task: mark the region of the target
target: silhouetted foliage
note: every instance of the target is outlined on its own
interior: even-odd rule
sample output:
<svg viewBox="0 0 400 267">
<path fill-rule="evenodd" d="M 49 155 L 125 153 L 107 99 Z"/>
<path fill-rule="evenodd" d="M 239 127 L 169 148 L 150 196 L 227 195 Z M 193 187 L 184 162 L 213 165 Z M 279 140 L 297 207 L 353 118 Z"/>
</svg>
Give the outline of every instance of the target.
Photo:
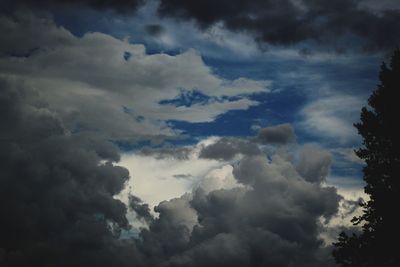
<svg viewBox="0 0 400 267">
<path fill-rule="evenodd" d="M 361 122 L 354 125 L 363 139 L 363 147 L 356 151 L 357 155 L 367 163 L 363 170 L 366 184 L 364 189 L 371 199 L 367 202 L 360 205 L 364 208 L 362 216 L 353 218 L 352 222 L 356 225 L 362 225 L 362 233 L 358 235 L 354 234 L 350 236 L 344 233 L 340 234 L 338 243 L 334 243 L 336 248 L 333 253 L 337 263 L 344 267 L 349 266 L 400 266 L 400 255 L 398 251 L 399 233 L 400 224 L 398 213 L 399 188 L 400 158 L 399 147 L 400 129 L 399 125 L 400 105 L 397 95 L 400 88 L 400 49 L 396 49 L 391 59 L 389 68 L 385 63 L 382 64 L 379 78 L 381 82 L 369 98 L 369 107 L 364 107 L 361 112 Z"/>
</svg>

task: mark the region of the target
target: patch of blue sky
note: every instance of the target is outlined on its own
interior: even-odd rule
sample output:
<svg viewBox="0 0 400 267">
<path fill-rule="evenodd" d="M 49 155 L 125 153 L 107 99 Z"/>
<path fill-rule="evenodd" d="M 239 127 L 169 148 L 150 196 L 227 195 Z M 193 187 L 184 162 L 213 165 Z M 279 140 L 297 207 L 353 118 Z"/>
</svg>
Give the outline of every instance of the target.
<svg viewBox="0 0 400 267">
<path fill-rule="evenodd" d="M 270 126 L 282 123 L 293 122 L 299 108 L 301 108 L 305 100 L 304 96 L 298 91 L 292 90 L 290 91 L 284 91 L 273 93 L 263 93 L 250 96 L 251 100 L 257 101 L 261 104 L 248 108 L 247 110 L 235 110 L 229 111 L 219 116 L 213 122 L 197 123 L 192 123 L 181 121 L 169 121 L 168 124 L 174 128 L 194 137 L 221 136 L 255 136 L 254 125 L 262 127 Z"/>
<path fill-rule="evenodd" d="M 356 179 L 360 177 L 362 177 L 362 165 L 357 164 L 353 163 L 350 164 L 350 162 L 347 166 L 343 166 L 342 164 L 333 163 L 331 167 L 331 174 L 335 176 L 344 177 L 353 177 Z"/>
</svg>

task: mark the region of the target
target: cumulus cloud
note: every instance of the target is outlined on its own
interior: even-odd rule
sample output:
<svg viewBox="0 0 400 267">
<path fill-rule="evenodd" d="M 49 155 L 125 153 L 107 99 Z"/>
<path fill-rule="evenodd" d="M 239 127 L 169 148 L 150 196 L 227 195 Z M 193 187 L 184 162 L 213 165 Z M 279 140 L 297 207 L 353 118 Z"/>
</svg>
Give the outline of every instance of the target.
<svg viewBox="0 0 400 267">
<path fill-rule="evenodd" d="M 372 49 L 393 48 L 399 41 L 399 31 L 400 5 L 391 1 L 375 2 L 371 5 L 371 1 L 358 1 L 336 0 L 332 1 L 328 4 L 322 0 L 303 0 L 299 1 L 287 0 L 278 2 L 272 1 L 208 1 L 162 0 L 159 9 L 159 14 L 180 19 L 194 19 L 202 29 L 207 29 L 218 23 L 222 23 L 227 29 L 236 32 L 244 32 L 251 33 L 257 41 L 281 45 L 290 45 L 306 41 L 313 41 L 328 46 L 332 44 L 344 48 L 339 41 L 350 34 L 353 38 L 361 40 L 363 48 Z"/>
<path fill-rule="evenodd" d="M 294 130 L 291 124 L 285 123 L 287 124 L 282 124 L 274 126 L 272 126 L 260 129 L 258 132 L 257 140 L 262 143 L 267 144 L 284 144 L 289 143 L 295 140 L 295 135 Z"/>
<path fill-rule="evenodd" d="M 262 265 L 281 266 L 317 266 L 321 265 L 334 266 L 330 253 L 330 243 L 338 230 L 350 226 L 344 222 L 357 212 L 357 198 L 340 196 L 335 188 L 325 184 L 331 162 L 330 153 L 315 145 L 301 146 L 299 151 L 283 153 L 280 149 L 267 156 L 259 151 L 255 153 L 248 153 L 248 145 L 258 145 L 246 139 L 232 138 L 209 138 L 192 147 L 188 158 L 180 158 L 162 157 L 148 166 L 150 158 L 139 159 L 134 155 L 129 156 L 131 162 L 125 161 L 126 166 L 140 166 L 157 176 L 157 173 L 171 173 L 174 178 L 184 176 L 191 179 L 176 179 L 181 183 L 191 184 L 182 191 L 182 198 L 175 189 L 175 196 L 155 206 L 156 216 L 149 220 L 148 227 L 139 234 L 140 242 L 136 246 L 148 256 L 144 261 L 146 266 L 258 266 Z M 190 172 L 200 161 L 205 164 L 195 172 Z M 203 160 L 204 152 L 217 161 Z M 168 171 L 178 165 L 182 170 L 176 172 Z M 188 169 L 181 168 L 184 164 L 192 164 Z"/>
<path fill-rule="evenodd" d="M 63 28 L 56 26 L 50 18 L 36 15 L 28 12 L 18 12 L 10 16 L 2 16 L 0 20 L 0 31 L 7 33 L 0 38 L 0 70 L 5 77 L 16 77 L 34 87 L 40 89 L 43 96 L 52 108 L 57 111 L 70 131 L 96 131 L 111 139 L 128 140 L 143 137 L 161 138 L 167 136 L 173 137 L 180 134 L 168 126 L 167 120 L 179 120 L 191 122 L 211 122 L 219 115 L 231 110 L 244 110 L 259 103 L 249 99 L 246 95 L 268 91 L 269 82 L 241 78 L 229 80 L 219 77 L 205 64 L 197 51 L 191 50 L 173 56 L 161 53 L 148 55 L 143 45 L 137 45 L 100 33 L 88 33 L 79 38 Z M 180 106 L 159 103 L 165 100 L 176 98 L 183 90 L 201 92 L 207 101 L 186 106 Z M 235 96 L 234 101 L 222 96 Z M 101 117 L 97 114 L 108 114 Z"/>
<path fill-rule="evenodd" d="M 270 162 L 265 156 L 246 156 L 236 165 L 230 169 L 232 176 L 241 186 L 236 185 L 229 188 L 206 191 L 200 186 L 190 194 L 160 204 L 155 210 L 159 212 L 159 217 L 142 234 L 143 249 L 152 256 L 149 265 L 178 266 L 258 266 L 262 265 L 281 266 L 304 266 L 333 265 L 319 236 L 320 230 L 319 217 L 330 219 L 337 211 L 340 198 L 333 187 L 322 187 L 318 184 L 306 181 L 297 172 L 293 164 L 276 155 Z"/>
<path fill-rule="evenodd" d="M 114 165 L 119 158 L 119 152 L 112 144 L 91 136 L 70 135 L 66 130 L 59 116 L 51 110 L 39 94 L 22 83 L 17 83 L 4 79 L 0 79 L 0 116 L 1 120 L 0 143 L 0 211 L 3 215 L 0 230 L 1 265 L 10 266 L 86 266 L 90 265 L 103 266 L 125 266 L 134 256 L 134 247 L 128 249 L 133 251 L 131 256 L 125 254 L 128 246 L 118 239 L 120 231 L 129 229 L 129 223 L 126 217 L 126 206 L 120 201 L 114 198 L 123 188 L 129 177 L 128 169 Z"/>
</svg>

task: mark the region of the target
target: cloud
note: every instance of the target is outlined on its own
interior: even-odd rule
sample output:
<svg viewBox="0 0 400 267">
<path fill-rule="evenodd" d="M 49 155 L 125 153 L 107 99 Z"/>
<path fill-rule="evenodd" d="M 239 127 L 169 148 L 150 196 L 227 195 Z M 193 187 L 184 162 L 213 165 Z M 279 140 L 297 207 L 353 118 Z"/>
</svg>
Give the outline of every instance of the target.
<svg viewBox="0 0 400 267">
<path fill-rule="evenodd" d="M 156 216 L 150 220 L 147 228 L 143 229 L 139 235 L 138 249 L 148 256 L 144 261 L 146 266 L 258 266 L 262 265 L 281 266 L 317 266 L 321 265 L 334 266 L 333 260 L 330 256 L 330 243 L 341 228 L 349 231 L 349 218 L 358 212 L 356 203 L 360 194 L 350 195 L 356 191 L 342 188 L 344 197 L 339 194 L 335 188 L 327 185 L 326 180 L 331 165 L 331 154 L 316 145 L 294 146 L 295 151 L 271 151 L 268 157 L 260 152 L 254 154 L 246 152 L 249 144 L 262 146 L 247 139 L 231 138 L 209 138 L 193 146 L 186 158 L 163 157 L 149 165 L 151 159 L 147 157 L 141 159 L 131 154 L 123 163 L 127 167 L 142 166 L 142 172 L 146 169 L 155 176 L 162 173 L 173 178 L 190 176 L 190 182 L 186 179 L 175 179 L 187 185 L 183 190 L 176 187 L 168 200 L 155 205 Z M 210 157 L 218 160 L 204 160 L 200 158 L 210 148 Z M 149 186 L 156 192 L 166 192 L 166 185 L 162 191 L 153 186 Z M 139 173 L 144 179 L 140 182 L 150 184 L 147 177 Z M 193 167 L 201 162 L 205 163 L 201 168 Z M 175 166 L 182 169 L 176 171 Z"/>
<path fill-rule="evenodd" d="M 145 148 L 145 153 L 141 152 L 135 153 L 126 153 L 122 154 L 120 164 L 129 169 L 132 174 L 127 186 L 126 190 L 121 193 L 121 199 L 127 202 L 128 194 L 131 193 L 148 203 L 151 209 L 159 204 L 161 201 L 176 198 L 188 192 L 200 182 L 201 178 L 205 176 L 213 170 L 219 168 L 226 163 L 203 159 L 198 157 L 200 147 L 209 143 L 209 140 L 205 140 L 194 146 L 171 149 L 167 148 L 151 149 Z M 176 176 L 182 174 L 191 179 L 183 179 Z"/>
<path fill-rule="evenodd" d="M 94 136 L 72 135 L 67 132 L 60 117 L 50 109 L 39 93 L 23 84 L 0 78 L 0 118 L 1 124 L 0 141 L 0 211 L 3 215 L 0 230 L 0 240 L 2 255 L 0 262 L 6 266 L 66 266 L 86 266 L 90 265 L 103 266 L 126 266 L 134 256 L 134 247 L 124 243 L 118 238 L 120 230 L 128 230 L 130 226 L 126 216 L 126 206 L 121 201 L 114 198 L 123 188 L 129 177 L 128 170 L 115 164 L 119 159 L 119 152 L 115 146 Z M 133 256 L 125 255 L 129 246 Z"/>
<path fill-rule="evenodd" d="M 153 157 L 159 160 L 168 158 L 180 160 L 189 160 L 190 155 L 192 152 L 193 148 L 189 147 L 170 146 L 166 145 L 165 146 L 158 148 L 147 147 L 143 147 L 140 151 L 136 152 L 137 155 L 144 156 L 148 156 Z"/>
<path fill-rule="evenodd" d="M 353 127 L 353 123 L 357 121 L 363 102 L 359 97 L 348 95 L 338 94 L 324 97 L 309 102 L 299 113 L 304 120 L 300 123 L 305 131 L 315 136 L 319 134 L 321 137 L 335 139 L 341 143 L 345 143 L 358 140 L 357 130 Z"/>
<path fill-rule="evenodd" d="M 156 24 L 149 24 L 145 26 L 145 31 L 151 36 L 158 37 L 164 33 L 165 32 L 165 28 L 164 30 L 163 26 Z"/>
<path fill-rule="evenodd" d="M 321 229 L 320 219 L 330 221 L 337 215 L 341 198 L 335 188 L 323 185 L 330 168 L 330 155 L 318 147 L 304 146 L 297 162 L 280 150 L 267 156 L 263 154 L 257 139 L 209 138 L 193 146 L 179 147 L 146 148 L 137 153 L 125 153 L 119 163 L 120 152 L 109 139 L 123 140 L 139 136 L 178 135 L 163 121 L 177 119 L 194 122 L 211 120 L 228 110 L 245 109 L 258 103 L 247 98 L 249 94 L 265 92 L 268 82 L 245 79 L 227 80 L 215 75 L 196 52 L 192 50 L 173 56 L 165 54 L 148 55 L 142 45 L 134 45 L 101 33 L 91 33 L 78 37 L 55 25 L 51 20 L 20 12 L 12 17 L 0 17 L 0 28 L 11 35 L 0 37 L 8 44 L 0 46 L 0 116 L 1 120 L 0 143 L 0 211 L 4 216 L 0 230 L 0 264 L 21 266 L 187 266 L 305 266 L 334 265 L 328 251 L 320 239 Z M 267 143 L 284 144 L 294 139 L 294 130 L 289 124 L 265 128 L 262 136 Z M 162 100 L 176 98 L 183 89 L 199 91 L 208 97 L 206 102 L 180 106 L 160 104 Z M 140 233 L 136 239 L 121 239 L 121 232 L 131 232 L 127 209 L 148 227 L 133 230 Z M 353 213 L 354 203 L 346 201 L 345 208 Z M 221 96 L 234 96 L 233 101 Z"/>
<path fill-rule="evenodd" d="M 234 158 L 237 154 L 250 155 L 256 155 L 261 154 L 261 151 L 257 145 L 247 140 L 236 138 L 222 137 L 216 141 L 216 142 L 202 148 L 199 155 L 200 158 L 212 159 L 221 160 L 230 160 Z"/>
<path fill-rule="evenodd" d="M 360 203 L 364 202 L 369 199 L 368 195 L 364 193 L 362 189 L 356 190 L 350 190 L 342 189 L 338 188 L 338 193 L 343 197 L 339 203 L 339 210 L 336 215 L 332 217 L 329 221 L 325 221 L 321 220 L 322 225 L 324 229 L 320 234 L 320 236 L 324 241 L 325 244 L 332 244 L 333 242 L 337 242 L 338 237 L 341 232 L 352 233 L 359 233 L 361 230 L 361 226 L 354 226 L 350 221 L 355 217 L 361 216 L 363 212 Z"/>
<path fill-rule="evenodd" d="M 232 168 L 225 168 L 241 186 L 236 185 L 222 189 L 206 190 L 200 187 L 182 197 L 163 202 L 155 209 L 160 215 L 148 228 L 141 233 L 142 247 L 149 254 L 151 259 L 148 264 L 152 266 L 258 266 L 262 265 L 281 266 L 289 266 L 293 264 L 297 266 L 317 266 L 322 264 L 334 266 L 319 237 L 320 230 L 319 217 L 330 219 L 337 211 L 340 198 L 333 187 L 322 187 L 318 184 L 306 181 L 298 174 L 293 164 L 278 156 L 274 156 L 271 162 L 262 156 L 246 156 Z"/>
<path fill-rule="evenodd" d="M 6 0 L 4 4 L 7 4 L 6 8 L 10 8 L 10 6 L 38 8 L 38 7 L 45 8 L 59 7 L 68 6 L 74 6 L 79 7 L 86 6 L 98 9 L 111 9 L 123 13 L 130 13 L 135 11 L 147 1 L 145 0 L 115 0 L 111 1 L 107 0 L 34 0 L 14 0 L 10 1 Z"/>
<path fill-rule="evenodd" d="M 345 49 L 346 40 L 356 39 L 355 43 L 360 40 L 363 48 L 372 49 L 393 48 L 399 41 L 399 22 L 400 12 L 398 3 L 389 5 L 385 3 L 371 5 L 369 1 L 357 1 L 335 0 L 327 4 L 322 0 L 303 0 L 299 1 L 291 0 L 280 1 L 278 5 L 275 1 L 201 1 L 203 2 L 180 0 L 162 0 L 159 9 L 159 15 L 174 17 L 180 19 L 195 20 L 202 29 L 207 29 L 220 22 L 228 29 L 235 32 L 244 32 L 252 34 L 256 40 L 275 45 L 290 45 L 302 42 L 312 41 L 328 47 L 336 46 Z M 376 13 L 378 9 L 380 14 Z"/>
<path fill-rule="evenodd" d="M 133 211 L 135 212 L 136 216 L 137 219 L 142 220 L 147 224 L 153 223 L 153 219 L 154 219 L 152 215 L 148 204 L 143 202 L 141 199 L 133 195 L 129 195 L 128 198 L 129 208 Z"/>
<path fill-rule="evenodd" d="M 281 124 L 279 125 L 273 126 L 260 129 L 258 132 L 257 140 L 262 143 L 267 144 L 286 144 L 294 141 L 296 137 L 294 131 L 293 127 L 289 124 Z"/>
<path fill-rule="evenodd" d="M 296 169 L 301 176 L 306 180 L 310 182 L 322 183 L 329 173 L 330 166 L 332 161 L 332 155 L 328 152 L 322 149 L 315 145 L 305 145 L 300 152 L 300 157 L 299 161 L 296 166 Z"/>
<path fill-rule="evenodd" d="M 20 11 L 10 16 L 2 16 L 0 22 L 0 31 L 10 33 L 0 37 L 0 71 L 4 77 L 14 77 L 23 80 L 31 86 L 40 89 L 43 96 L 49 104 L 62 118 L 66 128 L 72 131 L 95 131 L 103 134 L 105 138 L 128 141 L 140 138 L 150 138 L 175 137 L 180 134 L 169 127 L 166 120 L 180 120 L 190 122 L 211 122 L 218 116 L 230 110 L 243 110 L 260 103 L 249 99 L 249 95 L 268 91 L 269 81 L 257 81 L 241 77 L 235 80 L 228 80 L 215 75 L 209 66 L 204 63 L 200 54 L 193 49 L 174 56 L 161 53 L 147 54 L 143 45 L 136 45 L 99 32 L 87 33 L 81 37 L 75 36 L 65 29 L 55 25 L 50 18 Z M 164 100 L 174 99 L 180 95 L 182 90 L 199 92 L 207 97 L 207 101 L 203 103 L 195 103 L 189 106 L 178 106 L 167 104 L 159 104 Z M 231 99 L 223 96 L 236 97 Z"/>
</svg>

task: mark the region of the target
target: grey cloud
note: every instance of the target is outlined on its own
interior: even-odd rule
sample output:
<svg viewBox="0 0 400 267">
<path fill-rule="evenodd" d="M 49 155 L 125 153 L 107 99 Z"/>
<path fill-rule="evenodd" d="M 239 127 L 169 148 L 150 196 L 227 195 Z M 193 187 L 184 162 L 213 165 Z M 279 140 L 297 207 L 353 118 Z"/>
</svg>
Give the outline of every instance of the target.
<svg viewBox="0 0 400 267">
<path fill-rule="evenodd" d="M 297 164 L 296 169 L 301 176 L 308 181 L 313 182 L 320 183 L 324 181 L 328 174 L 332 160 L 332 155 L 328 152 L 322 149 L 315 145 L 305 145 L 302 149 L 300 153 L 300 158 Z"/>
<path fill-rule="evenodd" d="M 323 0 L 304 0 L 300 1 L 286 0 L 277 2 L 260 0 L 252 1 L 216 1 L 208 0 L 199 2 L 195 0 L 161 0 L 159 11 L 160 15 L 174 17 L 180 19 L 194 19 L 203 30 L 217 23 L 221 23 L 229 30 L 253 34 L 256 41 L 279 45 L 292 45 L 298 43 L 311 41 L 338 50 L 346 48 L 348 42 L 342 42 L 349 34 L 362 42 L 363 49 L 391 49 L 400 42 L 400 4 L 396 2 L 389 5 L 376 0 L 373 6 L 369 1 L 358 1 L 334 0 L 327 3 Z"/>
<path fill-rule="evenodd" d="M 235 155 L 239 154 L 248 155 L 257 155 L 261 153 L 261 152 L 257 145 L 247 140 L 240 139 L 236 138 L 222 137 L 214 143 L 210 145 L 203 147 L 198 157 L 203 158 L 221 160 L 228 160 L 232 159 Z"/>
<path fill-rule="evenodd" d="M 162 203 L 154 209 L 161 214 L 150 226 L 149 230 L 144 230 L 141 235 L 143 251 L 149 254 L 152 260 L 147 263 L 151 266 L 293 266 L 334 266 L 328 248 L 324 248 L 318 236 L 320 229 L 318 221 L 321 216 L 330 219 L 337 211 L 340 198 L 333 187 L 322 188 L 319 184 L 307 182 L 298 174 L 293 164 L 277 156 L 270 161 L 262 156 L 245 156 L 234 168 L 235 179 L 247 186 L 213 191 L 207 193 L 200 188 L 196 190 L 190 195 Z"/>
<path fill-rule="evenodd" d="M 291 142 L 295 140 L 296 137 L 294 131 L 293 127 L 289 124 L 288 123 L 286 124 L 282 124 L 274 126 L 272 126 L 260 129 L 258 133 L 257 140 L 262 143 L 266 144 L 270 143 L 271 144 L 286 144 Z"/>
<path fill-rule="evenodd" d="M 125 168 L 117 166 L 113 163 L 119 158 L 117 149 L 111 144 L 94 137 L 81 135 L 75 136 L 66 131 L 60 118 L 46 104 L 39 95 L 22 83 L 16 83 L 6 79 L 0 79 L 0 128 L 0 212 L 2 216 L 0 228 L 0 245 L 2 253 L 1 265 L 10 266 L 128 266 L 136 256 L 134 245 L 118 239 L 121 230 L 128 230 L 130 226 L 126 217 L 126 206 L 120 201 L 114 198 L 124 187 L 129 175 Z M 132 255 L 127 254 L 128 249 Z"/>
<path fill-rule="evenodd" d="M 47 8 L 71 6 L 80 7 L 85 6 L 94 8 L 99 9 L 111 9 L 117 11 L 121 13 L 131 13 L 144 4 L 146 0 L 6 0 L 0 4 L 0 12 L 2 8 L 3 9 L 8 10 L 13 7 Z"/>
</svg>

